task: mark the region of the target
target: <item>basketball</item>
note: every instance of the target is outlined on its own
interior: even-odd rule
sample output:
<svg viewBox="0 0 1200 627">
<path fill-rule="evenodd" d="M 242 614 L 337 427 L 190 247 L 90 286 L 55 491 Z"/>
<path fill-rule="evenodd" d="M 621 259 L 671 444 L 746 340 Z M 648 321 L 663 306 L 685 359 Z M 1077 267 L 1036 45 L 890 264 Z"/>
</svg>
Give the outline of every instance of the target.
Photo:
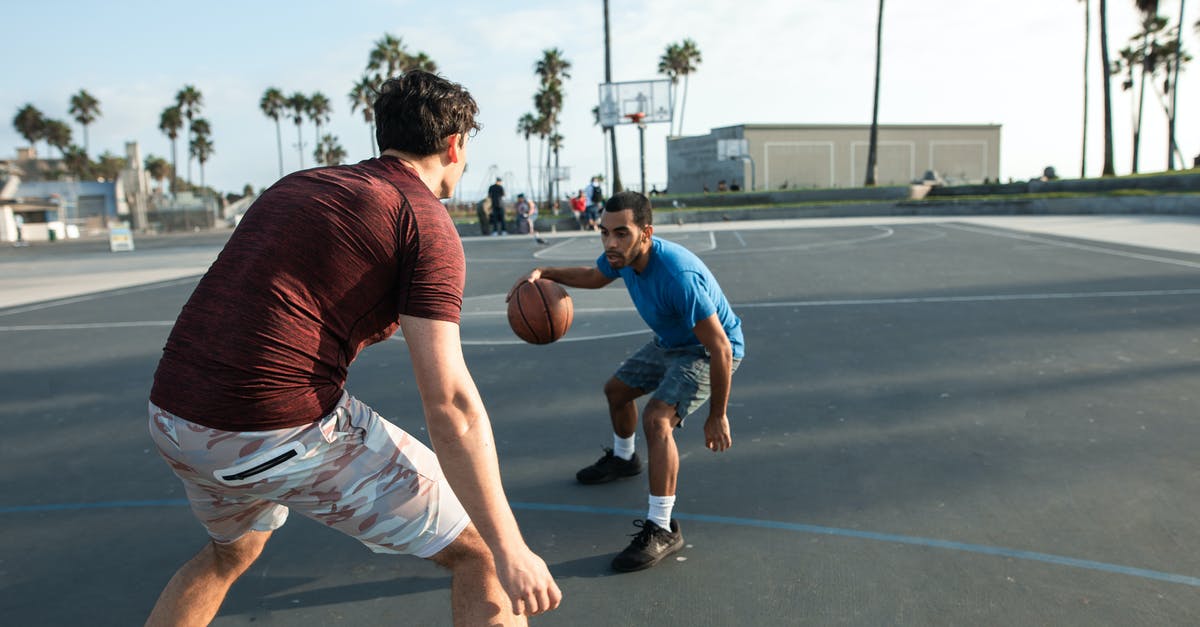
<svg viewBox="0 0 1200 627">
<path fill-rule="evenodd" d="M 538 279 L 533 282 L 525 282 L 520 285 L 510 299 L 508 305 L 508 318 L 510 326 L 516 335 L 526 342 L 533 344 L 548 344 L 561 338 L 570 328 L 573 318 L 573 306 L 571 298 L 563 287 L 557 283 L 546 279 Z"/>
</svg>

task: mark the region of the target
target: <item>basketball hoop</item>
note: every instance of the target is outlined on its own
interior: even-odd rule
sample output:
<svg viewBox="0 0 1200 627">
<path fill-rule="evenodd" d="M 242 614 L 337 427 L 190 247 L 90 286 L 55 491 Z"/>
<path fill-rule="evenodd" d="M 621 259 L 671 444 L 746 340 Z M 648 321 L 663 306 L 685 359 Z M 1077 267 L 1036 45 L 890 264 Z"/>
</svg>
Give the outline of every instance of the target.
<svg viewBox="0 0 1200 627">
<path fill-rule="evenodd" d="M 627 114 L 626 113 L 625 117 L 631 120 L 635 124 L 641 125 L 642 121 L 645 119 L 646 115 L 644 112 L 638 112 Z"/>
</svg>

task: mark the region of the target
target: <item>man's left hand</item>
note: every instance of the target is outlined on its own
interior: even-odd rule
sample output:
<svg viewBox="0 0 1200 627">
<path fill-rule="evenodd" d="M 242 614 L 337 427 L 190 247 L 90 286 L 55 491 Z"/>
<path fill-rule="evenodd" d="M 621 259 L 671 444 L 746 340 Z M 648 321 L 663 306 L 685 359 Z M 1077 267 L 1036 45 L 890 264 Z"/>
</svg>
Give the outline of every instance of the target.
<svg viewBox="0 0 1200 627">
<path fill-rule="evenodd" d="M 724 413 L 719 415 L 710 415 L 705 423 L 704 428 L 706 447 L 715 452 L 720 452 L 730 448 L 732 443 L 730 427 L 727 416 Z"/>
</svg>

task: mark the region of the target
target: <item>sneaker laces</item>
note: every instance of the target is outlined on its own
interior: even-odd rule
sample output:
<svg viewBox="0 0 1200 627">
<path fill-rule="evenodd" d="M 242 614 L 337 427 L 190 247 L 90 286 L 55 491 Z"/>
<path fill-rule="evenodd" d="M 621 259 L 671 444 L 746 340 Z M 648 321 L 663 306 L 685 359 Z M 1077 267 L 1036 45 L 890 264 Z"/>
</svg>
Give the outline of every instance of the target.
<svg viewBox="0 0 1200 627">
<path fill-rule="evenodd" d="M 633 543 L 639 546 L 639 548 L 645 548 L 649 546 L 651 540 L 655 533 L 659 528 L 654 524 L 649 521 L 643 520 L 634 520 L 633 525 L 639 528 L 639 531 L 630 535 L 634 538 Z"/>
</svg>

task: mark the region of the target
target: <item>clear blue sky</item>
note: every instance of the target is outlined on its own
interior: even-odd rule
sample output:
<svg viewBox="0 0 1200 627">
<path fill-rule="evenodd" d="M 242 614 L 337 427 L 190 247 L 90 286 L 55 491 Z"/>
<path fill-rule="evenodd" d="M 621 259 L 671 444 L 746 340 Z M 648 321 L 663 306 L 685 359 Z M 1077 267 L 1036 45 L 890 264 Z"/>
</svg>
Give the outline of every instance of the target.
<svg viewBox="0 0 1200 627">
<path fill-rule="evenodd" d="M 123 153 L 125 141 L 138 140 L 143 153 L 169 157 L 169 141 L 157 130 L 158 116 L 184 84 L 194 84 L 204 95 L 203 113 L 212 125 L 215 154 L 206 169 L 207 183 L 225 192 L 269 185 L 278 175 L 275 127 L 257 108 L 265 88 L 324 93 L 335 106 L 327 131 L 337 136 L 353 161 L 370 156 L 368 128 L 349 108 L 347 93 L 363 71 L 371 44 L 386 32 L 402 37 L 409 50 L 429 53 L 444 75 L 467 86 L 479 101 L 484 129 L 474 142 L 460 195 L 476 198 L 493 174 L 507 176 L 512 192 L 526 187 L 526 144 L 515 132 L 518 117 L 531 110 L 537 81 L 532 68 L 544 48 L 559 47 L 573 64 L 564 102 L 562 163 L 573 169 L 565 188 L 582 187 L 590 175 L 605 170 L 602 139 L 590 113 L 604 72 L 601 0 L 416 2 L 408 0 L 302 1 L 118 2 L 43 0 L 6 8 L 6 66 L 0 77 L 0 154 L 11 156 L 25 142 L 11 125 L 12 116 L 26 103 L 70 124 L 80 145 L 83 131 L 68 115 L 68 98 L 84 87 L 101 101 L 102 116 L 90 128 L 91 153 Z M 1002 123 L 1001 176 L 1021 179 L 1036 176 L 1049 164 L 1068 176 L 1079 175 L 1082 104 L 1083 5 L 1075 0 L 894 0 L 886 6 L 881 117 L 883 123 Z M 870 123 L 876 0 L 748 0 L 743 2 L 668 0 L 611 0 L 614 81 L 653 79 L 665 45 L 689 37 L 697 41 L 704 59 L 691 79 L 684 115 L 684 134 L 744 123 Z M 1181 80 L 1179 142 L 1190 161 L 1200 145 L 1200 67 L 1188 68 Z M 1141 170 L 1165 169 L 1165 121 L 1152 90 L 1148 92 Z M 1118 173 L 1130 171 L 1130 98 L 1114 80 L 1114 127 Z M 1101 166 L 1101 86 L 1098 51 L 1093 50 L 1088 165 L 1094 175 Z M 1110 1 L 1110 48 L 1114 54 L 1137 29 L 1133 2 Z M 665 124 L 647 130 L 647 179 L 660 185 L 666 182 Z M 618 128 L 622 177 L 627 185 L 637 180 L 637 132 L 631 127 Z M 285 172 L 297 169 L 296 127 L 288 122 L 283 127 Z M 1200 39 L 1190 26 L 1200 17 L 1200 2 L 1189 2 L 1184 48 L 1200 51 Z M 306 166 L 312 165 L 313 128 L 303 127 Z M 1177 0 L 1163 0 L 1161 9 L 1175 21 Z M 180 147 L 180 173 L 186 171 Z"/>
</svg>

